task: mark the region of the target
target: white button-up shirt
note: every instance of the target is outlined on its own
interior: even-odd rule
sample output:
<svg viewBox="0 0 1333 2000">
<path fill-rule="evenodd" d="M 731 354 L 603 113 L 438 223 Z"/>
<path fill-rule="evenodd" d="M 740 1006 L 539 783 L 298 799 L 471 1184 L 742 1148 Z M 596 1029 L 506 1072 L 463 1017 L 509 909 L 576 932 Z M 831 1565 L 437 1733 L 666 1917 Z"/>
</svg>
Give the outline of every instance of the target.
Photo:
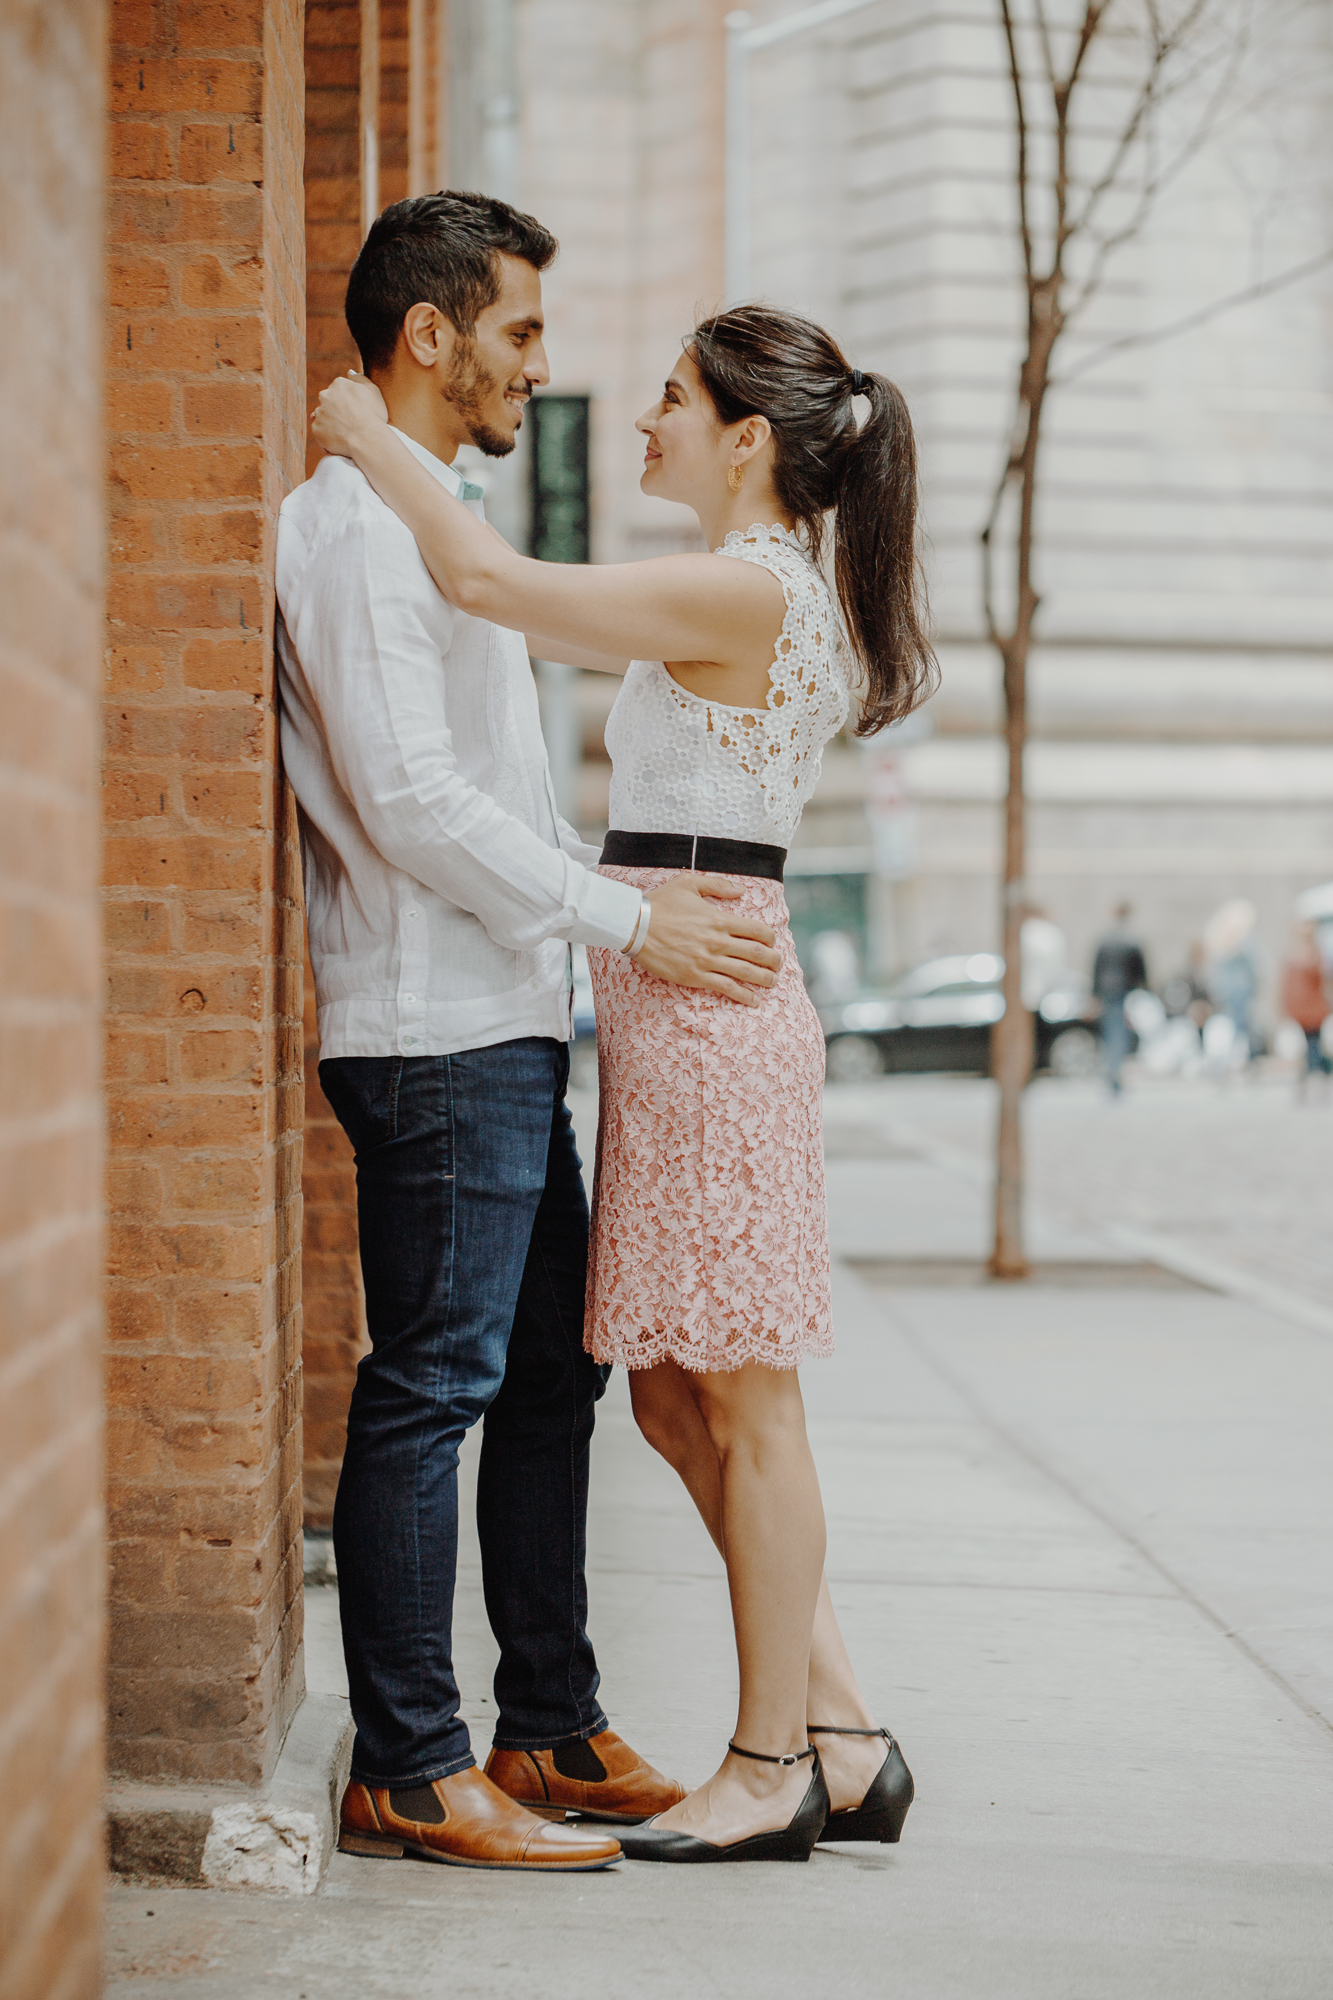
<svg viewBox="0 0 1333 2000">
<path fill-rule="evenodd" d="M 571 1031 L 570 942 L 621 948 L 633 935 L 642 901 L 638 890 L 592 873 L 599 856 L 556 813 L 533 678 L 523 638 L 450 606 L 434 585 L 412 535 L 349 459 L 330 456 L 282 505 L 277 539 L 278 651 L 283 760 L 299 806 L 308 928 L 323 1057 L 445 1054 L 530 1035 L 567 1039 Z M 480 518 L 480 492 L 405 435 L 413 454 Z"/>
</svg>

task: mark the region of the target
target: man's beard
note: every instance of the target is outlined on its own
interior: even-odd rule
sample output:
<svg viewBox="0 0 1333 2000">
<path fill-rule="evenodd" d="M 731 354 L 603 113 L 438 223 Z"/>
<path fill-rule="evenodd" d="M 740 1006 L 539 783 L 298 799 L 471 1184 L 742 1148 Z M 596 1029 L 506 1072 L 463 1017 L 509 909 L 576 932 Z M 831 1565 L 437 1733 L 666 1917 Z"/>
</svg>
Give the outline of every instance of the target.
<svg viewBox="0 0 1333 2000">
<path fill-rule="evenodd" d="M 466 424 L 473 443 L 486 457 L 501 458 L 513 452 L 517 439 L 487 423 L 482 413 L 489 396 L 500 386 L 500 378 L 487 374 L 480 365 L 474 344 L 460 342 L 456 349 L 445 389 L 449 401 L 453 403 Z"/>
</svg>

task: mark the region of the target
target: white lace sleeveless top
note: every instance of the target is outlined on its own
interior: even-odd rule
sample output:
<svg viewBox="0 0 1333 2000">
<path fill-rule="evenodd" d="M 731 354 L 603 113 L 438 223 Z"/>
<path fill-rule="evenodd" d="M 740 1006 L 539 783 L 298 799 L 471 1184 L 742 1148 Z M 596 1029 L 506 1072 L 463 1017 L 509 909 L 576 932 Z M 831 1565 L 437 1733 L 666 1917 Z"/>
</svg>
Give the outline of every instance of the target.
<svg viewBox="0 0 1333 2000">
<path fill-rule="evenodd" d="M 767 708 L 749 709 L 722 704 L 691 692 L 672 679 L 661 661 L 632 661 L 608 718 L 604 739 L 613 764 L 608 825 L 615 830 L 725 837 L 787 847 L 819 778 L 823 746 L 843 725 L 849 709 L 850 660 L 832 592 L 796 536 L 780 526 L 757 526 L 728 534 L 718 554 L 762 564 L 779 578 L 788 605 L 772 664 Z"/>
</svg>

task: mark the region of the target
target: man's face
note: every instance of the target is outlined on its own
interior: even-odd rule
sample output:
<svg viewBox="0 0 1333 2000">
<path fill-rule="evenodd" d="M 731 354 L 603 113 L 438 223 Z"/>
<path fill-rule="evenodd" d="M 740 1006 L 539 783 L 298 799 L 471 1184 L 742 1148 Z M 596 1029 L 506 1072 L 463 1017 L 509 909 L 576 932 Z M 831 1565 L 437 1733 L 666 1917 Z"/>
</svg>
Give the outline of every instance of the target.
<svg viewBox="0 0 1333 2000">
<path fill-rule="evenodd" d="M 543 320 L 540 275 L 523 259 L 501 255 L 501 291 L 495 302 L 480 314 L 471 335 L 457 334 L 450 359 L 442 371 L 441 392 L 462 419 L 473 443 L 489 457 L 502 457 L 513 451 L 525 404 L 534 387 L 549 382 L 550 372 L 542 340 Z"/>
</svg>

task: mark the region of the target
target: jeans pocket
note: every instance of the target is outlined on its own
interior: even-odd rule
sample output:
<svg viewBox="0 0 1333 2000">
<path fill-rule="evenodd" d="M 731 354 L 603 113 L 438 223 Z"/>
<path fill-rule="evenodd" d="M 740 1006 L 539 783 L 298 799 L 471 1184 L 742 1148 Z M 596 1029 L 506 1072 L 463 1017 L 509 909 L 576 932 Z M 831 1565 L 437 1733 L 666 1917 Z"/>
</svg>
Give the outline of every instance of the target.
<svg viewBox="0 0 1333 2000">
<path fill-rule="evenodd" d="M 365 1058 L 359 1057 L 334 1058 L 320 1062 L 318 1073 L 321 1088 L 358 1157 L 397 1137 L 399 1091 L 404 1061 L 402 1056 Z"/>
</svg>

